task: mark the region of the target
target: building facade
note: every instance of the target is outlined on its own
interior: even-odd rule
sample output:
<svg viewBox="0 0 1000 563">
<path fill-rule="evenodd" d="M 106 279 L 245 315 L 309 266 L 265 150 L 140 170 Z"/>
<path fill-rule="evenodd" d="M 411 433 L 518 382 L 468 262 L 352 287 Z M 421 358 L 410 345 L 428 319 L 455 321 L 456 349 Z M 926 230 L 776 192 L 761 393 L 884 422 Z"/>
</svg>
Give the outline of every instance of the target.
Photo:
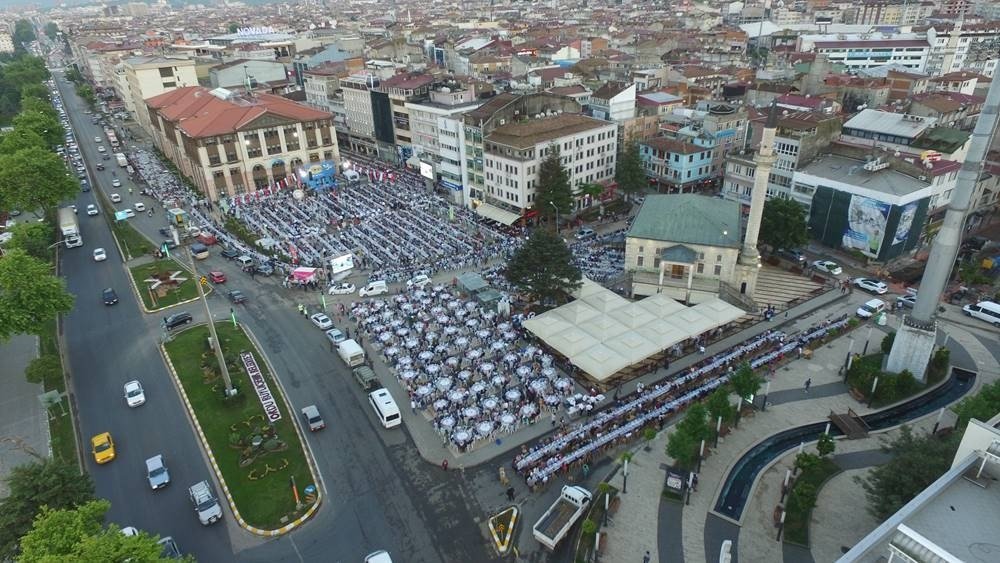
<svg viewBox="0 0 1000 563">
<path fill-rule="evenodd" d="M 119 92 L 130 114 L 148 134 L 152 134 L 151 125 L 144 101 L 177 88 L 196 86 L 198 82 L 194 61 L 186 58 L 146 57 L 134 57 L 125 60 L 123 66 L 124 82 L 128 90 Z"/>
</svg>

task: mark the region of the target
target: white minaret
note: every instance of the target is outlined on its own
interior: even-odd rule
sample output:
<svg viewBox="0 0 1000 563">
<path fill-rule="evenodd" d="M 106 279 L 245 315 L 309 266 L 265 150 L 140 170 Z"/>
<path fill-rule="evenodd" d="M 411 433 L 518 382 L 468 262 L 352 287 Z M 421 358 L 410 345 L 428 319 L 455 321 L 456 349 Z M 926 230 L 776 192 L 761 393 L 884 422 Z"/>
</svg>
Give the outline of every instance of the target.
<svg viewBox="0 0 1000 563">
<path fill-rule="evenodd" d="M 751 194 L 750 209 L 743 247 L 740 254 L 740 265 L 759 267 L 761 262 L 760 255 L 757 247 L 763 209 L 766 201 L 768 179 L 775 160 L 774 151 L 774 142 L 777 124 L 777 106 L 772 103 L 762 134 L 761 141 L 757 152 L 754 157 L 756 167 L 753 187 Z"/>
</svg>

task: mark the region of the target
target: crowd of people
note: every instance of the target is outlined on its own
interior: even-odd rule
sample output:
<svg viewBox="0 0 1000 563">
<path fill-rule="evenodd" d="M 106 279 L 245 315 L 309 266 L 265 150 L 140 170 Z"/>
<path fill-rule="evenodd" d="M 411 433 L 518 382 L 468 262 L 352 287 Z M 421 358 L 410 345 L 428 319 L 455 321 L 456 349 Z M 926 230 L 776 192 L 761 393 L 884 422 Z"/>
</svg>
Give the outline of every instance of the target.
<svg viewBox="0 0 1000 563">
<path fill-rule="evenodd" d="M 747 361 L 753 369 L 765 369 L 812 342 L 823 338 L 832 330 L 839 330 L 846 326 L 848 318 L 843 317 L 820 323 L 797 335 L 790 336 L 778 331 L 768 331 L 726 351 L 710 357 L 676 376 L 673 380 L 645 388 L 639 385 L 636 392 L 590 419 L 579 422 L 515 456 L 511 466 L 525 478 L 529 486 L 544 485 L 551 475 L 578 462 L 587 460 L 596 452 L 630 439 L 643 427 L 656 422 L 662 425 L 666 418 L 682 409 L 693 401 L 701 399 L 729 380 L 734 367 Z"/>
<path fill-rule="evenodd" d="M 570 246 L 576 265 L 584 276 L 600 284 L 611 284 L 621 279 L 624 275 L 625 250 L 624 252 L 626 229 L 619 229 L 587 240 L 574 242 Z"/>
<path fill-rule="evenodd" d="M 387 299 L 370 299 L 351 304 L 350 317 L 357 322 L 363 338 L 377 348 L 411 401 L 411 408 L 425 412 L 444 442 L 465 450 L 500 433 L 511 433 L 570 402 L 582 404 L 586 402 L 576 391 L 574 382 L 560 373 L 553 364 L 553 358 L 532 344 L 516 317 L 509 320 L 473 301 L 464 299 L 449 287 L 438 285 L 419 289 L 411 289 Z"/>
</svg>

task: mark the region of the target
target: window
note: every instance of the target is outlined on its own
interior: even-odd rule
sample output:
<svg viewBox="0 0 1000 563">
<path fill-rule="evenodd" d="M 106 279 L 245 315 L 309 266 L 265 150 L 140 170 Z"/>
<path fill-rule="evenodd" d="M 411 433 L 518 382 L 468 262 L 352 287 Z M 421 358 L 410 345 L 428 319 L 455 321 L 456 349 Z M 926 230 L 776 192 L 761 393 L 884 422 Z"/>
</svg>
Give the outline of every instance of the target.
<svg viewBox="0 0 1000 563">
<path fill-rule="evenodd" d="M 644 259 L 644 257 L 642 256 L 638 256 L 637 259 L 637 267 L 643 267 Z"/>
<path fill-rule="evenodd" d="M 722 255 L 717 255 L 716 261 L 717 263 L 721 263 L 723 258 Z"/>
<path fill-rule="evenodd" d="M 713 271 L 715 276 L 720 276 L 721 274 L 722 266 L 720 265 L 715 265 Z"/>
</svg>

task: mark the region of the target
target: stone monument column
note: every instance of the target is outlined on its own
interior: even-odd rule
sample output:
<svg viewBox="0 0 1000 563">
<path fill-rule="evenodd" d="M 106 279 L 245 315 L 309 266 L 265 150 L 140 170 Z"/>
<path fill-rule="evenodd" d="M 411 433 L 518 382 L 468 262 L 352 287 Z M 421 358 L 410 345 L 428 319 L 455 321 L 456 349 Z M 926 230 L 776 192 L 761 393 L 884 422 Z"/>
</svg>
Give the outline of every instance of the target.
<svg viewBox="0 0 1000 563">
<path fill-rule="evenodd" d="M 754 157 L 755 167 L 754 183 L 751 193 L 750 210 L 744 240 L 735 274 L 734 284 L 740 292 L 752 297 L 761 265 L 761 258 L 757 247 L 762 218 L 763 209 L 766 201 L 768 179 L 776 158 L 774 154 L 774 142 L 777 124 L 777 105 L 772 103 L 762 134 L 760 145 Z"/>
</svg>

